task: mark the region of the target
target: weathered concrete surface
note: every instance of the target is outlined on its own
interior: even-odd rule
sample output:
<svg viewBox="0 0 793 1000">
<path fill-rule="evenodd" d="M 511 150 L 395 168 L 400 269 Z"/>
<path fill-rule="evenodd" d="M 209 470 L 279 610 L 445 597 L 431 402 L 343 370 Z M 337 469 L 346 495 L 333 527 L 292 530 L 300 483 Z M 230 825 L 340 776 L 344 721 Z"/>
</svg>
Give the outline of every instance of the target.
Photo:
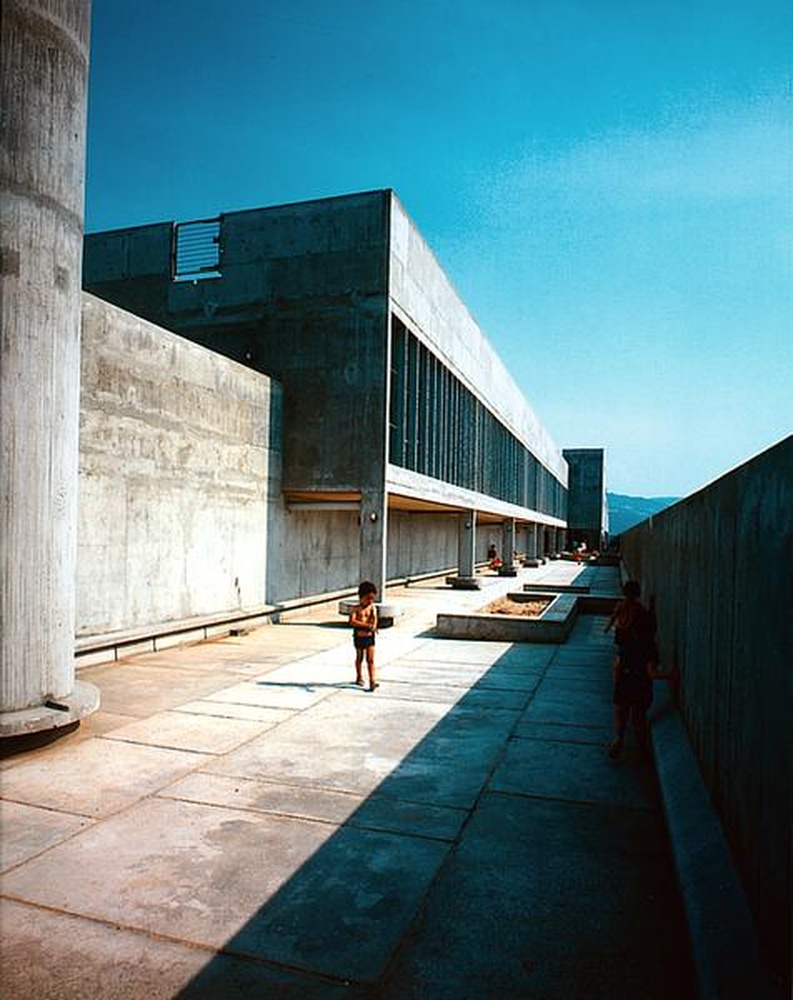
<svg viewBox="0 0 793 1000">
<path fill-rule="evenodd" d="M 280 506 L 280 456 L 270 428 L 278 421 L 279 387 L 269 379 L 85 293 L 83 301 L 82 396 L 81 408 L 79 537 L 77 571 L 77 634 L 91 635 L 261 606 L 268 602 L 268 558 L 278 559 L 278 538 L 268 537 L 269 508 Z"/>
<path fill-rule="evenodd" d="M 627 571 L 641 581 L 645 595 L 656 593 L 661 653 L 665 664 L 678 663 L 682 672 L 681 710 L 708 792 L 717 809 L 775 971 L 785 991 L 789 992 L 791 963 L 791 706 L 793 702 L 790 618 L 793 596 L 790 555 L 793 550 L 793 436 L 787 439 L 621 537 Z"/>
<path fill-rule="evenodd" d="M 34 727 L 46 730 L 77 719 L 96 708 L 96 696 L 74 691 L 73 635 L 75 607 L 74 579 L 77 535 L 81 264 L 90 4 L 49 0 L 11 0 L 3 6 L 0 40 L 0 105 L 3 109 L 0 151 L 0 300 L 2 304 L 2 341 L 0 345 L 0 510 L 0 710 L 3 733 L 21 733 Z M 41 706 L 50 699 L 66 705 L 66 712 L 50 712 Z"/>
<path fill-rule="evenodd" d="M 174 649 L 83 672 L 112 694 L 114 714 L 99 712 L 67 741 L 28 751 L 3 763 L 4 823 L 18 849 L 3 859 L 3 997 L 71 998 L 318 997 L 502 996 L 687 998 L 690 980 L 658 802 L 650 775 L 631 754 L 615 768 L 603 754 L 609 705 L 611 648 L 599 618 L 582 618 L 567 645 L 557 648 L 436 639 L 428 630 L 440 605 L 482 600 L 428 581 L 398 592 L 406 614 L 378 645 L 382 685 L 374 695 L 354 687 L 349 633 L 336 625 L 335 603 L 244 636 L 198 647 Z M 279 700 L 281 715 L 248 718 L 260 731 L 232 749 L 218 741 L 228 713 L 256 702 L 261 691 Z M 169 748 L 185 731 L 172 728 L 176 713 L 189 718 L 191 738 L 208 722 L 200 751 Z M 138 689 L 124 716 L 123 683 L 151 671 L 152 684 Z M 185 701 L 163 711 L 161 689 L 179 684 Z M 92 776 L 92 796 L 73 797 L 76 775 Z"/>
</svg>

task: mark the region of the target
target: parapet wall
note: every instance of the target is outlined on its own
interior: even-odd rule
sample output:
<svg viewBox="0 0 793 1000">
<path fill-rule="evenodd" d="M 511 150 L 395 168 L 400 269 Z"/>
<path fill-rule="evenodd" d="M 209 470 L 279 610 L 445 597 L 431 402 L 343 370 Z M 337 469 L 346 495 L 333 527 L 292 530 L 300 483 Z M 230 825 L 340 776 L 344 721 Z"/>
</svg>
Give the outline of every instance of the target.
<svg viewBox="0 0 793 1000">
<path fill-rule="evenodd" d="M 793 671 L 791 667 L 791 617 L 793 609 L 793 436 L 621 536 L 622 555 L 628 575 L 640 580 L 644 596 L 656 594 L 662 662 L 678 663 L 682 672 L 681 711 L 707 787 L 722 823 L 773 966 L 785 977 L 790 967 L 791 868 L 791 709 L 793 705 Z"/>
<path fill-rule="evenodd" d="M 78 637 L 99 635 L 197 617 L 257 608 L 268 602 L 268 550 L 274 514 L 280 503 L 280 451 L 272 420 L 281 400 L 278 383 L 85 293 L 83 303 L 80 453 L 80 481 L 76 627 Z"/>
</svg>

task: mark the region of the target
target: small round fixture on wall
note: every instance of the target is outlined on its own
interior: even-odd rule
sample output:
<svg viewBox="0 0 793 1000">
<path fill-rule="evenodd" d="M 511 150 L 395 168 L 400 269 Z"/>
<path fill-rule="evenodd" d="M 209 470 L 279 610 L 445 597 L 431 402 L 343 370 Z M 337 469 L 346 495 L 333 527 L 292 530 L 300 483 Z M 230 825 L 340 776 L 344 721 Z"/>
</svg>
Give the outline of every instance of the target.
<svg viewBox="0 0 793 1000">
<path fill-rule="evenodd" d="M 378 520 L 378 516 L 376 512 L 371 512 L 369 516 L 369 520 L 373 523 L 377 521 Z"/>
</svg>

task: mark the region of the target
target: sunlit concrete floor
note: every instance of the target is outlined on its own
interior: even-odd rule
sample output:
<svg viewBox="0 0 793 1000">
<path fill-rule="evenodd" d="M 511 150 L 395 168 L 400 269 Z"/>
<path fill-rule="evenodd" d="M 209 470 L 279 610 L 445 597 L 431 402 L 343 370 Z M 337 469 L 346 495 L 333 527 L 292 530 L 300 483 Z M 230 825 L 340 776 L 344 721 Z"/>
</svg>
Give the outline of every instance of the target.
<svg viewBox="0 0 793 1000">
<path fill-rule="evenodd" d="M 70 734 L 2 761 L 2 995 L 6 998 L 156 998 L 174 997 L 659 998 L 693 995 L 682 917 L 652 769 L 632 749 L 615 765 L 603 752 L 610 735 L 610 644 L 600 616 L 581 616 L 564 646 L 443 640 L 431 632 L 436 612 L 478 607 L 524 582 L 589 582 L 593 593 L 617 594 L 617 569 L 555 561 L 511 579 L 490 578 L 481 592 L 453 591 L 437 579 L 388 592 L 405 613 L 377 638 L 381 686 L 374 694 L 355 687 L 349 630 L 331 603 L 241 636 L 148 654 L 79 671 L 101 689 L 102 709 Z"/>
</svg>

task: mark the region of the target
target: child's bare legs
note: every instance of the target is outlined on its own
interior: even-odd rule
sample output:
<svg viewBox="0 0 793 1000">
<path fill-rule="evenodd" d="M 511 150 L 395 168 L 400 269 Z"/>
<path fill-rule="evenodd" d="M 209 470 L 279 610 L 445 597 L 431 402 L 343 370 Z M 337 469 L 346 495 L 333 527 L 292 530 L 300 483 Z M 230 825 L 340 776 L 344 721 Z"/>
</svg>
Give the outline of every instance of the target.
<svg viewBox="0 0 793 1000">
<path fill-rule="evenodd" d="M 625 736 L 629 719 L 630 709 L 625 706 L 614 706 L 614 716 L 615 738 L 609 746 L 608 754 L 611 759 L 617 759 L 621 754 L 624 744 Z"/>
<path fill-rule="evenodd" d="M 364 650 L 356 647 L 355 667 L 356 675 L 355 683 L 360 686 L 364 685 L 363 673 L 362 669 L 363 663 Z"/>
<path fill-rule="evenodd" d="M 379 685 L 376 679 L 376 675 L 374 657 L 375 651 L 374 646 L 371 646 L 366 649 L 366 655 L 370 686 L 369 687 L 369 691 L 374 691 Z"/>
</svg>

